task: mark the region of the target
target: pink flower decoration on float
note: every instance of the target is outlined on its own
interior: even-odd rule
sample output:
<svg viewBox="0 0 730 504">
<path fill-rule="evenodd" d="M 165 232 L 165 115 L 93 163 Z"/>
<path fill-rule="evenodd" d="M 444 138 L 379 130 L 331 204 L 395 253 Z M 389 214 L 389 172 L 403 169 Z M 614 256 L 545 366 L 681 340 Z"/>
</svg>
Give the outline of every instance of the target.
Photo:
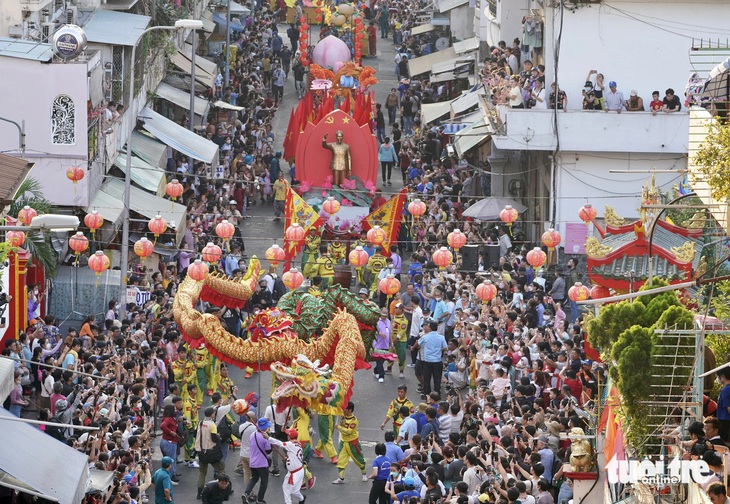
<svg viewBox="0 0 730 504">
<path fill-rule="evenodd" d="M 345 178 L 342 183 L 341 187 L 347 190 L 355 190 L 357 185 L 356 181 L 349 179 Z"/>
<path fill-rule="evenodd" d="M 342 202 L 341 200 L 341 204 L 342 206 L 346 206 L 350 207 L 353 206 L 353 203 L 346 198 L 343 198 Z"/>
<path fill-rule="evenodd" d="M 312 186 L 312 185 L 311 181 L 304 181 L 300 183 L 299 190 L 300 194 L 304 194 L 310 190 Z"/>
</svg>

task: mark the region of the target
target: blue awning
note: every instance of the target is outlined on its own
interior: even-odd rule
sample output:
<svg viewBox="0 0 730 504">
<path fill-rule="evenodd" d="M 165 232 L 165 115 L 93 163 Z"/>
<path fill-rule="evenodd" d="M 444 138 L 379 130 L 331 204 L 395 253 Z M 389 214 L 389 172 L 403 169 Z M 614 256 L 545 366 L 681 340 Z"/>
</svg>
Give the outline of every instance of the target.
<svg viewBox="0 0 730 504">
<path fill-rule="evenodd" d="M 219 32 L 225 32 L 226 20 L 225 16 L 217 13 L 213 13 L 213 21 L 217 24 Z M 229 23 L 229 31 L 236 31 L 240 32 L 244 31 L 244 27 L 240 23 L 238 20 L 231 20 Z"/>
</svg>

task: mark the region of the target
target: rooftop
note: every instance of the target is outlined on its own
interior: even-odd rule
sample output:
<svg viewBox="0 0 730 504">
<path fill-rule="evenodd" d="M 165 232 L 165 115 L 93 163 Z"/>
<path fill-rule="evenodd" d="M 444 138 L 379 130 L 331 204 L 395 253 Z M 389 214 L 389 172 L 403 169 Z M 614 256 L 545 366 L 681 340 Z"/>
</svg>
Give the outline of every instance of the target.
<svg viewBox="0 0 730 504">
<path fill-rule="evenodd" d="M 40 43 L 32 41 L 15 39 L 12 38 L 0 37 L 0 56 L 39 61 L 40 62 L 51 62 L 53 55 L 51 45 L 46 43 Z"/>
</svg>

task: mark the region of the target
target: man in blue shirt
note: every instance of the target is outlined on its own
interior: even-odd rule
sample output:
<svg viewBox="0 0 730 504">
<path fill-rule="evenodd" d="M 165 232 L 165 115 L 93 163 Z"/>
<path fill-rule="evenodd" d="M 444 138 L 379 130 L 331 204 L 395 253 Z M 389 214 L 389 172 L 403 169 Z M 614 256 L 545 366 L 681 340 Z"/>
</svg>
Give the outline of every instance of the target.
<svg viewBox="0 0 730 504">
<path fill-rule="evenodd" d="M 234 270 L 238 269 L 238 262 L 240 258 L 240 244 L 233 242 L 230 244 L 231 249 L 230 253 L 226 257 L 224 265 L 226 276 L 233 277 Z"/>
<path fill-rule="evenodd" d="M 423 323 L 424 334 L 417 342 L 417 347 L 423 349 L 423 388 L 424 392 L 421 397 L 424 398 L 432 391 L 431 381 L 433 378 L 433 390 L 440 393 L 443 370 L 443 366 L 442 357 L 447 348 L 445 337 L 436 331 L 438 326 L 436 322 L 432 320 Z M 445 308 L 445 303 L 441 302 Z"/>
<path fill-rule="evenodd" d="M 435 302 L 432 307 L 433 317 L 437 324 L 437 329 L 442 334 L 444 334 L 446 322 L 450 315 L 447 304 L 443 299 L 443 294 L 441 290 L 437 288 L 438 289 L 434 289 L 434 294 L 433 298 Z"/>
<path fill-rule="evenodd" d="M 163 457 L 161 463 L 162 467 L 155 472 L 152 478 L 152 482 L 155 486 L 155 504 L 173 504 L 173 492 L 170 471 L 173 463 L 173 459 L 169 457 Z"/>
<path fill-rule="evenodd" d="M 392 431 L 387 431 L 384 436 L 386 452 L 385 456 L 387 457 L 391 464 L 396 464 L 405 458 L 404 453 L 400 446 L 399 446 L 394 443 L 395 439 L 395 433 Z"/>
</svg>

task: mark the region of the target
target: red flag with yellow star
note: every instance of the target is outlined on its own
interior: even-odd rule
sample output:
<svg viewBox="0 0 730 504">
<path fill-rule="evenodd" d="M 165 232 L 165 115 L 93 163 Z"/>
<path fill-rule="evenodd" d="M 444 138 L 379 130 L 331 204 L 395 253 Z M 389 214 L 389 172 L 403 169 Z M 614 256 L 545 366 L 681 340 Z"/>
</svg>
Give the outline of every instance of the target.
<svg viewBox="0 0 730 504">
<path fill-rule="evenodd" d="M 390 256 L 390 245 L 398 243 L 398 238 L 403 219 L 403 212 L 407 197 L 407 189 L 403 189 L 392 197 L 384 204 L 371 213 L 363 219 L 363 229 L 368 230 L 377 225 L 381 227 L 386 233 L 386 238 L 381 245 L 382 254 L 386 256 Z"/>
<path fill-rule="evenodd" d="M 323 226 L 324 222 L 317 212 L 305 202 L 303 198 L 292 189 L 290 188 L 286 197 L 284 214 L 285 218 L 285 231 L 292 223 L 298 223 L 304 231 L 306 237 L 312 228 L 318 231 Z M 304 240 L 297 242 L 288 240 L 285 235 L 284 242 L 285 257 L 284 268 L 284 272 L 289 270 L 292 262 L 302 249 L 304 245 Z"/>
</svg>

